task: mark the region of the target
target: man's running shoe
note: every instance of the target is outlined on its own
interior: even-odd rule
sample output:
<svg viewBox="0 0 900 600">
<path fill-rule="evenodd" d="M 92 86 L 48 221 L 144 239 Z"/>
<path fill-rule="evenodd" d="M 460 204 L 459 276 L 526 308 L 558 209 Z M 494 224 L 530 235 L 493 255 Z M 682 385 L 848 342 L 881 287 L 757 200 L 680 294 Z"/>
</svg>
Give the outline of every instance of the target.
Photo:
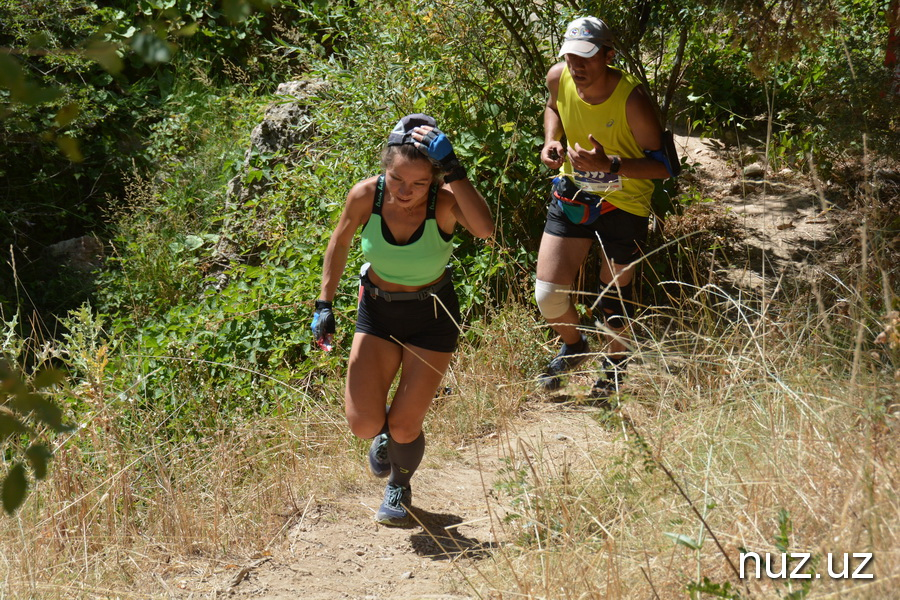
<svg viewBox="0 0 900 600">
<path fill-rule="evenodd" d="M 373 475 L 380 478 L 388 476 L 391 471 L 391 464 L 388 455 L 388 443 L 389 439 L 388 434 L 383 433 L 376 436 L 371 443 L 368 455 L 370 469 Z"/>
<path fill-rule="evenodd" d="M 615 395 L 618 391 L 615 381 L 611 381 L 602 375 L 592 386 L 588 396 L 593 400 L 596 401 L 596 405 L 600 407 L 612 407 L 610 398 Z"/>
<path fill-rule="evenodd" d="M 604 360 L 605 368 L 604 374 L 596 380 L 591 389 L 589 395 L 592 399 L 600 401 L 599 404 L 606 405 L 610 405 L 609 398 L 618 393 L 623 381 L 625 374 L 626 358 L 612 359 L 608 357 Z"/>
<path fill-rule="evenodd" d="M 561 375 L 576 368 L 590 357 L 590 353 L 589 345 L 586 338 L 582 335 L 580 343 L 572 345 L 564 344 L 559 353 L 551 361 L 539 378 L 540 384 L 545 391 L 553 391 L 559 389 L 562 385 Z"/>
<path fill-rule="evenodd" d="M 413 522 L 409 512 L 411 505 L 411 487 L 405 487 L 388 483 L 386 488 L 383 502 L 376 514 L 375 519 L 378 523 L 388 526 L 401 527 L 409 525 Z"/>
</svg>

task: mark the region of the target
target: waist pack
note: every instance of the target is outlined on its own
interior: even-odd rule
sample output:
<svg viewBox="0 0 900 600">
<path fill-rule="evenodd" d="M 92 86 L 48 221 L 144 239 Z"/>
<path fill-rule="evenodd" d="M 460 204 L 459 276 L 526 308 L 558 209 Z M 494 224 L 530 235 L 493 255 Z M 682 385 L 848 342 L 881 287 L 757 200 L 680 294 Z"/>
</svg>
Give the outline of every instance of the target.
<svg viewBox="0 0 900 600">
<path fill-rule="evenodd" d="M 577 224 L 591 224 L 600 216 L 616 209 L 614 205 L 599 196 L 580 189 L 571 178 L 564 176 L 558 176 L 553 179 L 552 186 L 552 195 L 554 200 L 571 222 Z"/>
</svg>

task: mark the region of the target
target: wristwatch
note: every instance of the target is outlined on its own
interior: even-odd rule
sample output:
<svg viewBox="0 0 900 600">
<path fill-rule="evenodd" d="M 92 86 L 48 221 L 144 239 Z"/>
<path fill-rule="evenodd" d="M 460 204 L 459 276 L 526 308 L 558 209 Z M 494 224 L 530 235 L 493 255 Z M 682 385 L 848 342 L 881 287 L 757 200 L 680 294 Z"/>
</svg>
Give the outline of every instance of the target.
<svg viewBox="0 0 900 600">
<path fill-rule="evenodd" d="M 619 172 L 621 166 L 621 162 L 618 156 L 614 156 L 611 160 L 611 163 L 609 173 L 615 174 Z"/>
</svg>

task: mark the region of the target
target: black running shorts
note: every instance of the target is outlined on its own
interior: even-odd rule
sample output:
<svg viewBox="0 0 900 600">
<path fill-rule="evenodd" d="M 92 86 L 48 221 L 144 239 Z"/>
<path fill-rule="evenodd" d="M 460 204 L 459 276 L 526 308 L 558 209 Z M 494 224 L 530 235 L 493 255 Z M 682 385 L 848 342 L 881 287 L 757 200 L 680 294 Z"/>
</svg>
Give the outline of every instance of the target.
<svg viewBox="0 0 900 600">
<path fill-rule="evenodd" d="M 358 307 L 356 332 L 373 335 L 401 345 L 408 345 L 439 352 L 452 352 L 456 351 L 459 332 L 460 312 L 458 299 L 453 284 L 442 287 L 436 292 L 435 297 L 387 302 L 385 298 L 374 296 L 363 289 Z"/>
<path fill-rule="evenodd" d="M 602 243 L 605 254 L 617 264 L 626 265 L 638 258 L 643 252 L 647 239 L 649 218 L 638 216 L 621 209 L 616 209 L 601 215 L 591 224 L 575 224 L 570 221 L 555 200 L 551 198 L 544 232 L 558 237 L 591 239 Z"/>
</svg>

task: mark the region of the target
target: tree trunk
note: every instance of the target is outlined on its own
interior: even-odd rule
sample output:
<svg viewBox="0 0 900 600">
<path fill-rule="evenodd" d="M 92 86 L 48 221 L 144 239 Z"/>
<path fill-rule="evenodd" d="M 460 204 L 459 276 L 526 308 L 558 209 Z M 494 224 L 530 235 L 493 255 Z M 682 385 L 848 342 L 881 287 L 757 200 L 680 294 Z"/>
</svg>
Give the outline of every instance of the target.
<svg viewBox="0 0 900 600">
<path fill-rule="evenodd" d="M 672 68 L 660 111 L 660 116 L 663 126 L 666 126 L 668 119 L 668 113 L 678 84 L 681 79 L 682 73 L 682 67 L 686 45 L 688 38 L 688 32 L 689 24 L 682 22 L 679 34 L 679 42 Z"/>
</svg>

